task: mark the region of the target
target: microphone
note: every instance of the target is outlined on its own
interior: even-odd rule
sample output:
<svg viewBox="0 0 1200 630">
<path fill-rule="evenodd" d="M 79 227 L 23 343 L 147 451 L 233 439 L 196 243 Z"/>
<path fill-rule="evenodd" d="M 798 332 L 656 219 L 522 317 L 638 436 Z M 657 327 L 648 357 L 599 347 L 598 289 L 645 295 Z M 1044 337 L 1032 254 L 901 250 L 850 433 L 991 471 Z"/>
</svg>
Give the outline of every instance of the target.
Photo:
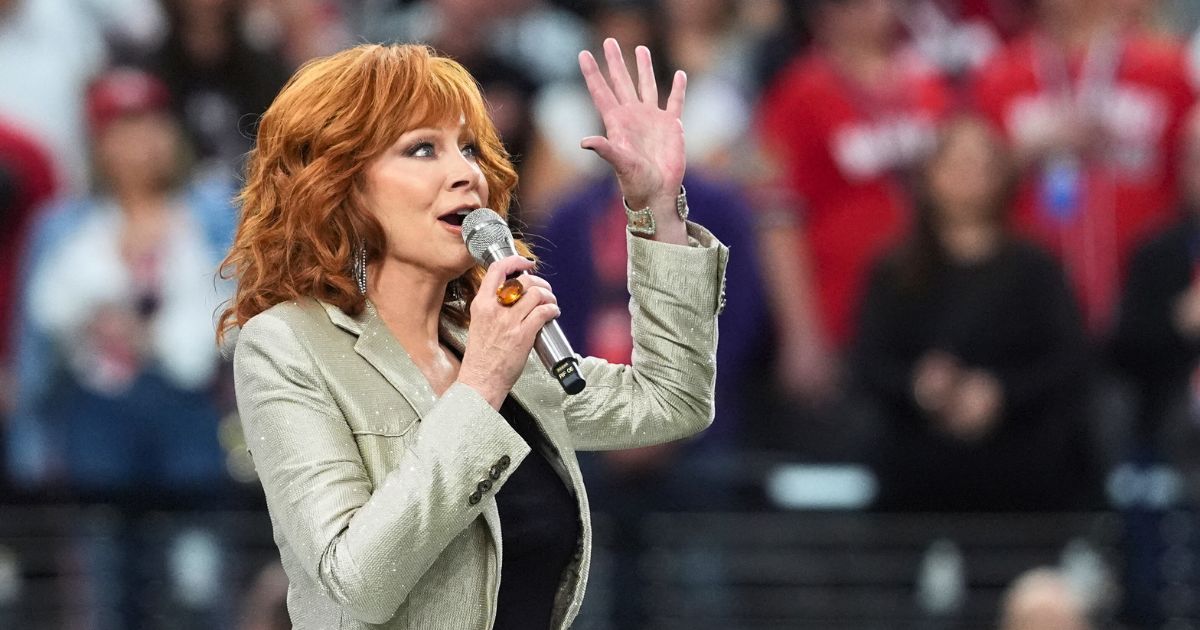
<svg viewBox="0 0 1200 630">
<path fill-rule="evenodd" d="M 505 220 L 489 208 L 478 208 L 467 215 L 462 222 L 462 236 L 467 247 L 474 259 L 485 267 L 500 259 L 518 254 L 511 233 Z M 538 331 L 534 345 L 534 350 L 543 364 L 559 383 L 567 394 L 573 395 L 582 391 L 586 384 L 578 369 L 578 361 L 569 343 L 556 320 L 550 320 Z"/>
</svg>

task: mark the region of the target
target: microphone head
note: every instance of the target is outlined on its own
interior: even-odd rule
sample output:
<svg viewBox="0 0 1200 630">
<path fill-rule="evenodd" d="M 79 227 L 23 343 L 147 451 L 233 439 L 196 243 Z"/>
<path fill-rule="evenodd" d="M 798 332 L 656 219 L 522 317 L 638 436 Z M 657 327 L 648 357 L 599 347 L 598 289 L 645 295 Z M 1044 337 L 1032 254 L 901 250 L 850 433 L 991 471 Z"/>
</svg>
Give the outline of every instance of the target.
<svg viewBox="0 0 1200 630">
<path fill-rule="evenodd" d="M 492 210 L 487 208 L 479 208 L 469 213 L 463 220 L 461 232 L 464 241 L 473 258 L 482 265 L 487 266 L 494 261 L 493 251 L 495 246 L 499 246 L 510 252 L 515 252 L 512 235 L 505 220 Z"/>
</svg>

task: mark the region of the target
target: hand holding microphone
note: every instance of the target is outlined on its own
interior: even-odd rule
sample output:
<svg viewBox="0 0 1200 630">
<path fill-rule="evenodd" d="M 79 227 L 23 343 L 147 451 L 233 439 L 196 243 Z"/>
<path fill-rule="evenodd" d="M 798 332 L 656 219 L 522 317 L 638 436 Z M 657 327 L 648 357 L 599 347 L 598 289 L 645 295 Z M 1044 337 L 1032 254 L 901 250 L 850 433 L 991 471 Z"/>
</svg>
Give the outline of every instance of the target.
<svg viewBox="0 0 1200 630">
<path fill-rule="evenodd" d="M 545 366 L 568 394 L 577 394 L 586 384 L 578 370 L 578 361 L 555 319 L 560 312 L 549 284 L 544 279 L 525 273 L 533 268 L 533 263 L 518 255 L 506 222 L 491 209 L 481 208 L 470 213 L 463 221 L 462 230 L 463 239 L 474 258 L 489 269 L 471 306 L 471 329 L 459 380 L 477 388 L 494 406 L 498 406 L 519 375 L 531 346 Z M 495 375 L 502 375 L 501 382 L 495 382 Z M 473 355 L 468 363 L 466 353 Z"/>
</svg>

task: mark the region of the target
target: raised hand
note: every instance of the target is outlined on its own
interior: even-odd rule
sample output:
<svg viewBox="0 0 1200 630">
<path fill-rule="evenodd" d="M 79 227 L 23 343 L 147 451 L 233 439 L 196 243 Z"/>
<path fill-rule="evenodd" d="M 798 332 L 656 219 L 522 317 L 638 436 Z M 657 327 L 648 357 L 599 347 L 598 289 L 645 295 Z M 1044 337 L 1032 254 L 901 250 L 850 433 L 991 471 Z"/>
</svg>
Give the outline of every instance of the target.
<svg viewBox="0 0 1200 630">
<path fill-rule="evenodd" d="M 685 100 L 686 76 L 682 71 L 676 71 L 665 108 L 660 108 L 658 91 L 649 50 L 642 45 L 635 50 L 638 78 L 636 85 L 625 64 L 622 51 L 615 39 L 609 38 L 603 44 L 608 74 L 606 79 L 592 54 L 586 50 L 579 54 L 579 64 L 593 101 L 605 126 L 605 135 L 584 137 L 580 146 L 594 151 L 611 165 L 614 170 L 627 203 L 635 209 L 650 206 L 660 231 L 666 236 L 683 236 L 683 225 L 675 210 L 675 198 L 679 193 L 686 166 L 683 130 L 680 118 Z"/>
</svg>

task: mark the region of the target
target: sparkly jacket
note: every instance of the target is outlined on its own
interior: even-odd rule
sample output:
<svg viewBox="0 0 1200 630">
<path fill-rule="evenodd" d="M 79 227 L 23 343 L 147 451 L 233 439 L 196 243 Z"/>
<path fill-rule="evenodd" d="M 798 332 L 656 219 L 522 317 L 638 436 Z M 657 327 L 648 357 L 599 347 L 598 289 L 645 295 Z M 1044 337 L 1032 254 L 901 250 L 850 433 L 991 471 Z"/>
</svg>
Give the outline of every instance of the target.
<svg viewBox="0 0 1200 630">
<path fill-rule="evenodd" d="M 332 306 L 311 300 L 281 303 L 248 321 L 238 335 L 234 361 L 237 401 L 249 449 L 264 488 L 275 537 L 289 582 L 287 605 L 296 630 L 370 629 L 488 630 L 494 624 L 503 540 L 495 496 L 531 448 L 473 388 L 456 383 L 438 397 L 371 307 L 355 318 Z M 630 367 L 588 357 L 580 365 L 588 385 L 579 395 L 567 396 L 533 355 L 510 393 L 537 421 L 555 456 L 550 460 L 577 499 L 581 529 L 578 554 L 564 574 L 554 605 L 553 628 L 568 628 L 580 608 L 589 570 L 592 533 L 587 499 L 575 452 L 638 447 L 684 438 L 712 423 L 717 315 L 722 307 L 727 248 L 701 226 L 689 224 L 690 248 L 628 237 L 630 290 L 635 359 Z M 449 343 L 462 351 L 467 331 L 446 325 Z"/>
</svg>

